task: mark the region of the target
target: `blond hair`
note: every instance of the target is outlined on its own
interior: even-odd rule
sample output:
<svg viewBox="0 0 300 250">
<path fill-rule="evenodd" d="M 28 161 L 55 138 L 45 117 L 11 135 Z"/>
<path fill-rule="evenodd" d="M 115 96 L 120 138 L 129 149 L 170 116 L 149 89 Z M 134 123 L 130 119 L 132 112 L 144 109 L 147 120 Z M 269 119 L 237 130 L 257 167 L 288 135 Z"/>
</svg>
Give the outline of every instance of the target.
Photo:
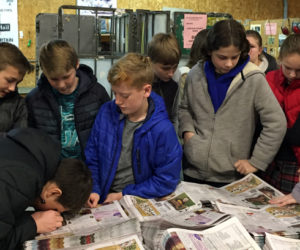
<svg viewBox="0 0 300 250">
<path fill-rule="evenodd" d="M 170 34 L 164 33 L 159 33 L 155 35 L 154 35 L 151 41 L 149 42 L 148 47 L 148 55 L 151 59 L 153 63 L 160 63 L 166 65 L 171 65 L 178 64 L 181 56 L 181 51 L 178 44 L 176 37 L 171 33 Z"/>
<path fill-rule="evenodd" d="M 71 46 L 66 41 L 62 40 L 53 40 L 45 44 L 41 48 L 39 57 L 40 65 L 43 71 L 49 76 L 55 76 L 63 74 L 73 68 L 77 68 L 78 61 L 78 57 L 75 49 Z"/>
<path fill-rule="evenodd" d="M 142 88 L 146 84 L 152 84 L 154 78 L 154 74 L 152 69 L 151 62 L 150 58 L 137 53 L 128 53 L 116 62 L 110 69 L 108 73 L 108 77 L 107 78 L 111 85 L 116 85 L 122 82 L 126 82 L 133 86 L 138 88 Z"/>
</svg>

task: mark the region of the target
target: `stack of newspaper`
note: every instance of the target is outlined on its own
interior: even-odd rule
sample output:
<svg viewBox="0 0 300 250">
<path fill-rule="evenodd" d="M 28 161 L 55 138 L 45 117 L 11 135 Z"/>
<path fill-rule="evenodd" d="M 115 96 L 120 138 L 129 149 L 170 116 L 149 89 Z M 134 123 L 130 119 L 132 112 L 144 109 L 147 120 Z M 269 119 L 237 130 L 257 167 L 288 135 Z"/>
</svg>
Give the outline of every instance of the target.
<svg viewBox="0 0 300 250">
<path fill-rule="evenodd" d="M 136 218 L 129 218 L 121 207 L 118 202 L 113 202 L 113 203 L 102 205 L 96 208 L 85 208 L 81 210 L 79 214 L 72 218 L 64 217 L 64 226 L 50 233 L 38 235 L 35 240 L 27 241 L 24 244 L 24 249 L 28 250 L 33 249 L 39 250 L 46 249 L 52 250 L 53 249 L 86 249 L 87 247 L 91 247 L 95 244 L 110 241 L 113 239 L 120 239 L 135 235 L 137 237 L 142 240 L 140 224 Z"/>
<path fill-rule="evenodd" d="M 290 250 L 295 250 L 300 249 L 300 240 L 298 239 L 291 239 L 284 237 L 272 234 L 266 233 L 265 240 L 265 244 L 263 248 L 263 250 L 275 250 L 279 249 Z"/>
</svg>

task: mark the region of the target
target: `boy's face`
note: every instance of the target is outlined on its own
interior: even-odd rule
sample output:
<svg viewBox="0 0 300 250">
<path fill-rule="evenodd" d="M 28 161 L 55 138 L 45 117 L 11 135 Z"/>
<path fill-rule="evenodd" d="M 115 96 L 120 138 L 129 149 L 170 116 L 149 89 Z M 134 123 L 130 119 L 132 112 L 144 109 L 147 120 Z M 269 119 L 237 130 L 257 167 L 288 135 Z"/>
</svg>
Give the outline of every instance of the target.
<svg viewBox="0 0 300 250">
<path fill-rule="evenodd" d="M 78 83 L 78 77 L 76 77 L 76 70 L 77 69 L 73 68 L 68 71 L 58 75 L 53 75 L 49 76 L 45 71 L 44 73 L 48 80 L 51 86 L 55 89 L 62 94 L 67 95 L 68 95 L 74 92 L 74 91 L 77 87 Z"/>
<path fill-rule="evenodd" d="M 290 82 L 296 79 L 300 79 L 300 55 L 297 53 L 293 53 L 286 56 L 284 56 L 281 62 L 282 66 L 282 71 L 284 75 L 288 80 Z"/>
<path fill-rule="evenodd" d="M 16 85 L 23 80 L 24 74 L 20 74 L 19 70 L 16 68 L 12 66 L 7 66 L 4 70 L 0 71 L 0 98 L 2 98 L 8 94 L 9 93 L 15 91 Z"/>
<path fill-rule="evenodd" d="M 211 56 L 211 60 L 215 68 L 216 73 L 221 74 L 225 74 L 227 73 L 236 66 L 239 60 L 241 52 L 238 48 L 232 45 L 231 45 L 227 47 L 222 47 L 217 50 L 212 51 Z"/>
<path fill-rule="evenodd" d="M 134 86 L 132 86 L 127 82 L 122 82 L 112 86 L 112 90 L 115 96 L 115 102 L 121 110 L 123 114 L 128 116 L 129 120 L 134 121 L 138 121 L 145 117 L 147 113 L 148 106 L 148 102 L 147 98 L 149 97 L 152 89 L 150 84 L 145 84 L 142 88 L 138 88 Z"/>
<path fill-rule="evenodd" d="M 156 76 L 161 80 L 165 82 L 169 81 L 173 76 L 175 71 L 176 71 L 178 64 L 170 65 L 169 64 L 167 65 L 159 63 L 153 63 L 152 66 L 153 66 L 153 70 Z"/>
</svg>

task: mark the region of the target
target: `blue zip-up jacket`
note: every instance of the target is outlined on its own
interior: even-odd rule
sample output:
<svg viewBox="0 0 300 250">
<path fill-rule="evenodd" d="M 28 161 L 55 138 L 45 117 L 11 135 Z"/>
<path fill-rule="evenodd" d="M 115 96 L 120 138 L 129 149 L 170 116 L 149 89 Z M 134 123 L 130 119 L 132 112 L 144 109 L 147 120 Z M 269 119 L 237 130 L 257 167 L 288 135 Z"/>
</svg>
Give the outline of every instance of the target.
<svg viewBox="0 0 300 250">
<path fill-rule="evenodd" d="M 122 192 L 123 195 L 134 195 L 146 198 L 153 198 L 167 195 L 174 191 L 180 179 L 180 174 L 182 154 L 182 150 L 180 145 L 174 128 L 168 117 L 163 99 L 153 92 L 148 99 L 149 105 L 147 116 L 143 125 L 136 130 L 134 134 L 132 153 L 132 165 L 135 183 L 127 185 Z M 126 118 L 122 114 L 114 101 L 110 101 L 102 106 L 97 116 L 85 150 L 86 162 L 92 172 L 93 180 L 93 192 L 100 194 L 100 204 L 106 199 L 115 176 L 121 151 L 122 139 L 123 130 Z"/>
</svg>

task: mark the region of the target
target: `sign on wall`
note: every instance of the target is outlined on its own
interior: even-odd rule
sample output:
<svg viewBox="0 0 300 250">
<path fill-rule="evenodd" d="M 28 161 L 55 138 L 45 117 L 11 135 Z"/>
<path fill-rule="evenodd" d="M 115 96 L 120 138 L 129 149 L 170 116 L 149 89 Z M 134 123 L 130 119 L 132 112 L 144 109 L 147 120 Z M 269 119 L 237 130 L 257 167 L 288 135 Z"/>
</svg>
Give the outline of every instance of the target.
<svg viewBox="0 0 300 250">
<path fill-rule="evenodd" d="M 17 4 L 17 0 L 0 0 L 0 42 L 8 42 L 18 46 L 18 17 Z"/>
</svg>

